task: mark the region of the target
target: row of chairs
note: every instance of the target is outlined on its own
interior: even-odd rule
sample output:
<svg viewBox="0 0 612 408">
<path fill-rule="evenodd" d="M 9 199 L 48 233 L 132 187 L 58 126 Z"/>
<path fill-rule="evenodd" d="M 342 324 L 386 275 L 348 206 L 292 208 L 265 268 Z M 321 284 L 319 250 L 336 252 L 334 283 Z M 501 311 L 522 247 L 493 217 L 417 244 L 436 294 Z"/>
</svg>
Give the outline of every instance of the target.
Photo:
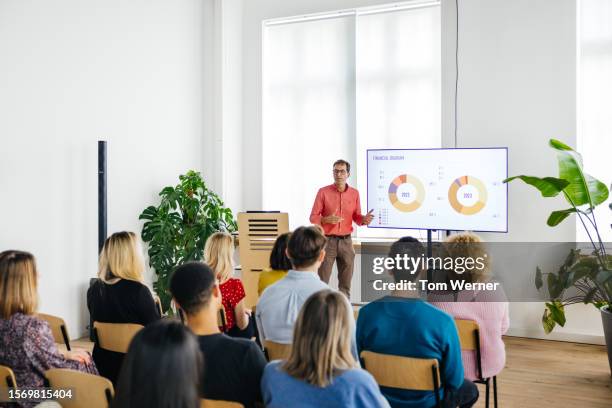
<svg viewBox="0 0 612 408">
<path fill-rule="evenodd" d="M 360 354 L 364 367 L 375 379 L 380 386 L 410 390 L 425 391 L 433 391 L 436 396 L 436 406 L 441 407 L 438 390 L 442 387 L 439 371 L 439 362 L 435 359 L 424 359 L 382 354 L 369 351 L 365 351 Z M 493 382 L 494 408 L 498 407 L 497 392 L 497 377 L 483 378 L 482 372 L 479 327 L 477 323 L 471 320 L 455 319 L 462 350 L 474 351 L 476 353 L 477 371 L 480 378 L 474 382 L 484 384 L 486 388 L 485 406 L 489 408 L 490 396 L 490 383 Z M 291 353 L 291 344 L 283 344 L 265 340 L 264 345 L 264 353 L 269 361 L 286 359 Z M 355 318 L 359 312 L 355 309 Z"/>
<path fill-rule="evenodd" d="M 113 384 L 106 378 L 69 369 L 51 369 L 45 372 L 46 385 L 54 389 L 73 389 L 74 393 L 72 399 L 65 399 L 60 402 L 63 408 L 108 408 L 114 395 Z M 120 353 L 126 353 L 130 343 L 133 338 L 144 326 L 136 324 L 118 324 L 94 322 L 93 327 L 95 343 L 99 348 Z M 18 385 L 12 368 L 0 365 L 0 401 L 7 398 L 9 389 L 18 389 Z M 69 351 L 69 338 L 62 319 L 51 316 L 51 320 L 43 318 L 53 324 L 54 341 L 64 343 Z M 237 402 L 202 399 L 201 408 L 240 408 L 244 406 Z M 63 325 L 64 329 L 60 329 Z"/>
</svg>

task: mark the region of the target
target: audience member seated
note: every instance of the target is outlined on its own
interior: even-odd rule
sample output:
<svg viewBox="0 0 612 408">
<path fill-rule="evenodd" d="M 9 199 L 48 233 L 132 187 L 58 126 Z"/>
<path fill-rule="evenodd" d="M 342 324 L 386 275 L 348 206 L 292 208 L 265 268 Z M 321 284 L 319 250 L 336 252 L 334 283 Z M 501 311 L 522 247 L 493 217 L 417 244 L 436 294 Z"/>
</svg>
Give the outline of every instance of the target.
<svg viewBox="0 0 612 408">
<path fill-rule="evenodd" d="M 44 387 L 44 372 L 52 368 L 67 368 L 94 374 L 98 373 L 90 355 L 84 351 L 75 349 L 69 352 L 59 352 L 56 345 L 50 328 L 47 322 L 39 319 L 35 315 L 38 301 L 37 288 L 38 274 L 35 259 L 31 253 L 10 250 L 0 253 L 0 364 L 10 367 L 14 372 L 19 389 L 37 388 Z M 33 403 L 22 403 L 22 406 L 31 407 L 37 404 Z"/>
<path fill-rule="evenodd" d="M 495 376 L 501 372 L 505 364 L 505 346 L 501 336 L 509 329 L 509 308 L 503 290 L 498 288 L 494 291 L 486 291 L 464 290 L 455 294 L 454 298 L 447 301 L 432 301 L 431 304 L 448 313 L 456 319 L 472 320 L 479 324 L 480 331 L 480 340 L 482 371 L 483 379 Z M 468 268 L 462 273 L 451 273 L 450 279 L 460 279 L 470 283 L 484 283 L 492 281 L 490 265 L 490 257 L 486 256 L 486 250 L 480 237 L 472 233 L 461 233 L 448 237 L 445 247 L 448 251 L 448 255 L 454 258 L 483 258 L 484 268 Z M 478 379 L 476 355 L 475 351 L 462 350 L 462 355 L 465 377 L 471 380 Z"/>
<path fill-rule="evenodd" d="M 287 246 L 291 233 L 287 232 L 278 236 L 272 249 L 269 260 L 270 268 L 263 271 L 259 274 L 258 288 L 259 297 L 267 287 L 270 286 L 286 276 L 288 271 L 292 266 L 290 261 L 286 253 Z"/>
<path fill-rule="evenodd" d="M 388 407 L 388 403 L 382 395 L 373 377 L 361 368 L 352 354 L 350 345 L 352 313 L 344 295 L 333 290 L 322 290 L 315 293 L 308 298 L 302 308 L 295 324 L 291 354 L 286 361 L 275 360 L 266 366 L 262 382 L 262 390 L 265 405 L 270 408 L 281 407 L 351 407 L 355 408 Z"/>
<path fill-rule="evenodd" d="M 133 232 L 118 232 L 107 238 L 99 258 L 98 280 L 89 289 L 87 293 L 87 303 L 92 321 L 111 323 L 131 323 L 145 325 L 160 319 L 159 312 L 151 292 L 148 287 L 143 284 L 144 261 L 141 250 L 141 246 L 137 237 Z M 120 370 L 124 355 L 120 353 L 104 350 L 94 346 L 93 357 L 101 375 L 109 379 L 115 384 Z"/>
<path fill-rule="evenodd" d="M 120 373 L 116 395 L 113 404 L 113 408 L 129 408 L 136 407 L 159 408 L 199 408 L 200 404 L 199 386 L 202 372 L 202 356 L 196 338 L 191 331 L 178 321 L 169 319 L 157 321 L 151 324 L 139 332 L 134 338 L 131 343 Z"/>
<path fill-rule="evenodd" d="M 357 345 L 359 352 L 367 350 L 379 353 L 419 358 L 438 359 L 441 369 L 440 374 L 443 387 L 440 397 L 444 394 L 444 407 L 471 407 L 478 398 L 478 390 L 472 382 L 464 379 L 459 340 L 454 320 L 451 316 L 420 299 L 418 291 L 407 290 L 394 292 L 361 308 L 359 314 L 357 324 Z M 435 407 L 435 397 L 433 392 L 404 390 L 385 387 L 380 388 L 392 407 Z M 392 245 L 388 257 L 393 258 L 406 255 L 410 257 L 421 258 L 426 251 L 417 239 L 410 237 L 404 237 Z M 391 269 L 394 281 L 417 281 L 423 270 Z"/>
<path fill-rule="evenodd" d="M 204 257 L 206 262 L 214 272 L 220 284 L 223 306 L 225 310 L 225 330 L 227 334 L 233 337 L 237 337 L 250 338 L 255 336 L 255 324 L 254 319 L 251 319 L 251 310 L 247 309 L 244 302 L 245 294 L 244 287 L 240 279 L 232 277 L 234 268 L 233 263 L 232 256 L 234 249 L 233 237 L 229 234 L 224 232 L 217 232 L 208 238 L 204 251 Z"/>
<path fill-rule="evenodd" d="M 204 357 L 204 379 L 202 385 L 202 396 L 208 399 L 235 401 L 252 408 L 256 402 L 261 401 L 260 384 L 261 378 L 266 361 L 262 351 L 255 342 L 247 339 L 230 337 L 220 332 L 217 322 L 217 313 L 222 304 L 221 293 L 215 274 L 205 263 L 191 262 L 178 267 L 171 278 L 170 288 L 174 301 L 184 313 L 187 324 L 198 337 L 199 345 Z"/>
<path fill-rule="evenodd" d="M 261 342 L 268 340 L 284 344 L 291 344 L 293 335 L 293 327 L 301 307 L 309 296 L 320 290 L 329 288 L 327 284 L 321 281 L 317 271 L 325 256 L 325 249 L 326 239 L 319 228 L 312 226 L 307 227 L 300 227 L 291 234 L 287 246 L 287 253 L 293 267 L 284 278 L 266 289 L 258 301 L 256 312 L 256 318 Z"/>
</svg>

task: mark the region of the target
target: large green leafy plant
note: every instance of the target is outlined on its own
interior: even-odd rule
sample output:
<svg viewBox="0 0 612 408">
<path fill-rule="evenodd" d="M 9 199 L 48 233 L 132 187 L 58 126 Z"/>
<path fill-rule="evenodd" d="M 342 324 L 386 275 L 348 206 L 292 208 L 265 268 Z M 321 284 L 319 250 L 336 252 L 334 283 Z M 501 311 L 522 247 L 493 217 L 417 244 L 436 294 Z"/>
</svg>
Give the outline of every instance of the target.
<svg viewBox="0 0 612 408">
<path fill-rule="evenodd" d="M 204 245 L 209 236 L 218 231 L 226 231 L 231 232 L 236 230 L 236 224 L 231 210 L 225 207 L 219 196 L 207 188 L 200 174 L 194 171 L 188 171 L 186 175 L 179 175 L 179 184 L 173 187 L 169 186 L 163 188 L 159 194 L 161 201 L 158 206 L 149 206 L 140 214 L 139 219 L 145 220 L 142 232 L 142 240 L 148 244 L 149 263 L 156 273 L 157 279 L 154 283 L 154 287 L 161 301 L 164 310 L 168 310 L 172 298 L 168 290 L 170 276 L 175 267 L 185 262 L 202 259 Z"/>
<path fill-rule="evenodd" d="M 537 267 L 535 282 L 537 289 L 541 289 L 546 281 L 548 294 L 542 321 L 545 332 L 550 333 L 557 324 L 564 326 L 566 320 L 564 307 L 577 303 L 590 303 L 597 307 L 610 306 L 612 302 L 612 255 L 607 254 L 593 209 L 608 199 L 609 191 L 605 184 L 584 172 L 582 158 L 580 154 L 567 145 L 557 140 L 551 139 L 548 144 L 557 151 L 559 177 L 538 177 L 522 175 L 507 178 L 504 182 L 519 179 L 539 190 L 543 197 L 554 197 L 562 194 L 570 208 L 551 212 L 546 223 L 552 227 L 557 226 L 571 214 L 576 214 L 589 239 L 592 251 L 584 255 L 579 248 L 571 251 L 557 272 L 542 273 L 541 269 Z"/>
</svg>

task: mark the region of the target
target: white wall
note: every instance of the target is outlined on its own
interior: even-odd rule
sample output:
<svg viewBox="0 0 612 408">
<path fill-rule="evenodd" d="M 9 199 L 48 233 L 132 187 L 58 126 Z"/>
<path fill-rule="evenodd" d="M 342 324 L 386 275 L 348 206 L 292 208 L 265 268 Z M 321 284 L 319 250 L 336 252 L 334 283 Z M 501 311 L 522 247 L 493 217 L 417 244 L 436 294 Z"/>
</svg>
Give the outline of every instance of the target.
<svg viewBox="0 0 612 408">
<path fill-rule="evenodd" d="M 189 169 L 204 170 L 202 152 L 209 146 L 202 112 L 212 104 L 205 101 L 204 73 L 210 73 L 205 45 L 209 39 L 210 2 L 194 0 L 169 1 L 161 0 L 53 0 L 2 0 L 0 4 L 0 136 L 1 140 L 0 181 L 0 250 L 15 248 L 31 251 L 37 258 L 40 272 L 40 310 L 65 317 L 73 337 L 84 333 L 87 317 L 85 294 L 89 278 L 95 276 L 97 267 L 97 139 L 109 140 L 108 212 L 110 232 L 126 229 L 140 232 L 139 214 L 146 206 L 157 202 L 157 194 L 163 186 L 176 183 L 178 175 Z"/>
<path fill-rule="evenodd" d="M 458 147 L 491 146 L 509 146 L 509 174 L 555 175 L 556 163 L 555 155 L 547 144 L 549 138 L 557 138 L 576 146 L 576 0 L 459 0 L 459 54 Z M 243 19 L 243 159 L 243 209 L 257 209 L 261 208 L 261 22 L 266 19 L 390 3 L 391 1 L 368 1 L 346 0 L 325 1 L 299 0 L 260 0 L 244 2 Z M 552 210 L 565 207 L 559 199 L 542 200 L 532 188 L 515 182 L 509 186 L 509 234 L 486 234 L 486 239 L 494 241 L 532 242 L 543 241 L 574 241 L 575 227 L 571 219 L 553 230 L 544 223 Z M 442 0 L 442 43 L 443 79 L 442 110 L 443 146 L 454 147 L 455 31 L 455 0 Z M 549 338 L 603 342 L 599 313 L 592 307 L 577 305 L 568 310 L 568 324 Z M 544 305 L 537 303 L 514 303 L 511 307 L 511 333 L 544 338 L 540 321 Z"/>
</svg>

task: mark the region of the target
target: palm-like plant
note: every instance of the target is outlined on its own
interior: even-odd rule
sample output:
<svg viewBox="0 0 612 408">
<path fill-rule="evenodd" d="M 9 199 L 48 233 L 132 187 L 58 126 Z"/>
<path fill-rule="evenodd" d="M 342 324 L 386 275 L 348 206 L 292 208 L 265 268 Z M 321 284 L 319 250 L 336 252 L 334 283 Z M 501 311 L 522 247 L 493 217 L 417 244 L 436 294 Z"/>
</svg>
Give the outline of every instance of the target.
<svg viewBox="0 0 612 408">
<path fill-rule="evenodd" d="M 148 244 L 149 263 L 156 273 L 157 279 L 154 283 L 154 287 L 161 301 L 164 310 L 168 310 L 172 298 L 168 290 L 170 276 L 175 267 L 185 262 L 202 259 L 204 246 L 209 236 L 218 231 L 235 231 L 237 227 L 231 210 L 225 207 L 219 196 L 207 188 L 200 174 L 194 171 L 188 171 L 186 175 L 179 175 L 179 184 L 173 187 L 169 186 L 163 188 L 159 194 L 161 201 L 158 206 L 149 206 L 140 214 L 139 219 L 145 220 L 142 232 L 142 240 Z"/>
<path fill-rule="evenodd" d="M 538 267 L 536 271 L 535 285 L 539 289 L 543 286 L 546 275 L 549 302 L 547 302 L 542 321 L 546 333 L 550 333 L 557 324 L 565 326 L 565 306 L 577 303 L 590 303 L 599 308 L 612 305 L 612 255 L 607 254 L 593 209 L 608 199 L 609 191 L 605 184 L 584 172 L 582 158 L 580 154 L 567 145 L 557 140 L 551 139 L 549 144 L 557 153 L 559 176 L 542 178 L 531 176 L 521 175 L 508 178 L 504 182 L 519 179 L 539 190 L 543 197 L 554 197 L 562 193 L 570 207 L 566 209 L 553 211 L 547 220 L 547 224 L 552 227 L 558 225 L 571 214 L 576 214 L 588 236 L 592 250 L 590 254 L 582 254 L 579 249 L 572 250 L 556 273 L 543 273 Z M 573 288 L 577 289 L 569 294 L 568 289 Z"/>
</svg>

